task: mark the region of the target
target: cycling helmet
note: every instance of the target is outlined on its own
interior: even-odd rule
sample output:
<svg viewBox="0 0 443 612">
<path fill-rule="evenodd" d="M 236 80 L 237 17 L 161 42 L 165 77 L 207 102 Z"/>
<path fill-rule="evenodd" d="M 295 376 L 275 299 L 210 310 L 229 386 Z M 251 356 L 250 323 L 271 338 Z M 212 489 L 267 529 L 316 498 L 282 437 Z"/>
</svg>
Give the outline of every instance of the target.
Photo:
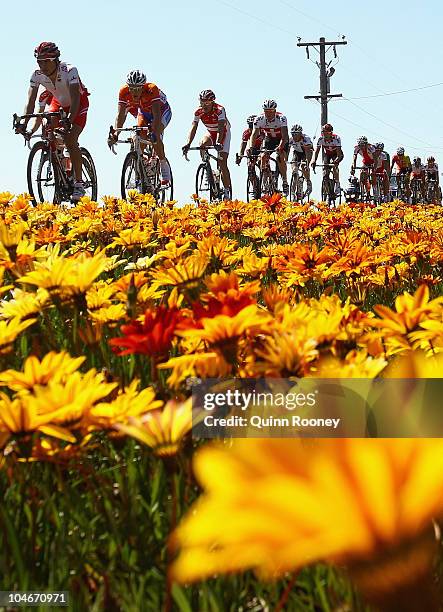
<svg viewBox="0 0 443 612">
<path fill-rule="evenodd" d="M 322 130 L 323 134 L 325 132 L 333 132 L 333 126 L 329 123 L 325 123 L 327 124 L 323 125 Z"/>
<path fill-rule="evenodd" d="M 421 158 L 419 157 L 415 157 L 413 160 L 413 164 L 416 165 L 421 164 Z"/>
<path fill-rule="evenodd" d="M 384 143 L 380 142 L 375 144 L 375 148 L 378 150 L 382 150 L 383 152 L 384 148 Z"/>
<path fill-rule="evenodd" d="M 60 57 L 60 52 L 56 44 L 52 42 L 42 42 L 34 49 L 34 56 L 39 60 L 52 59 L 56 59 Z"/>
<path fill-rule="evenodd" d="M 249 125 L 254 123 L 256 116 L 257 115 L 252 115 L 247 118 L 247 124 Z"/>
<path fill-rule="evenodd" d="M 402 147 L 399 147 L 397 150 L 397 155 L 404 155 L 405 151 L 406 150 Z"/>
<path fill-rule="evenodd" d="M 138 70 L 135 70 L 128 73 L 126 81 L 129 87 L 139 87 L 143 86 L 146 82 L 147 80 L 146 75 L 142 72 Z"/>
<path fill-rule="evenodd" d="M 277 108 L 277 104 L 275 100 L 271 99 L 268 99 L 263 102 L 263 109 L 266 110 L 274 110 Z"/>
<path fill-rule="evenodd" d="M 302 134 L 303 130 L 302 126 L 298 124 L 292 126 L 291 131 L 292 134 L 297 133 Z"/>
<path fill-rule="evenodd" d="M 368 140 L 366 136 L 361 136 L 360 138 L 359 136 L 357 143 L 359 146 L 368 144 Z"/>
<path fill-rule="evenodd" d="M 208 101 L 212 101 L 216 98 L 215 94 L 212 90 L 208 89 L 206 90 L 201 91 L 199 96 L 200 100 Z"/>
<path fill-rule="evenodd" d="M 427 158 L 427 162 L 431 163 L 435 162 L 435 158 L 432 156 L 431 156 Z"/>
</svg>

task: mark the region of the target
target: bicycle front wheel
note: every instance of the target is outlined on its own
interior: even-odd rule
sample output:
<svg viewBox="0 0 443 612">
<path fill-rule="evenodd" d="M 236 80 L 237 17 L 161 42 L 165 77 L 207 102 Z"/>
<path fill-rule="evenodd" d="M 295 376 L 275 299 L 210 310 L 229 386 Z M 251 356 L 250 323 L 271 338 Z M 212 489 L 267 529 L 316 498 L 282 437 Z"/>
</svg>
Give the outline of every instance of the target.
<svg viewBox="0 0 443 612">
<path fill-rule="evenodd" d="M 37 142 L 33 146 L 29 155 L 27 167 L 27 180 L 29 193 L 36 203 L 48 202 L 56 204 L 59 187 L 59 181 L 57 173 L 53 166 L 49 149 L 47 145 L 43 142 Z"/>
<path fill-rule="evenodd" d="M 173 179 L 172 170 L 169 162 L 166 158 L 166 161 L 169 167 L 170 177 L 170 182 L 165 186 L 161 186 L 161 175 L 160 178 L 160 186 L 159 195 L 158 199 L 159 203 L 163 204 L 166 202 L 173 200 Z"/>
<path fill-rule="evenodd" d="M 82 155 L 82 178 L 85 190 L 85 195 L 90 197 L 92 201 L 97 201 L 98 192 L 97 177 L 95 165 L 92 157 L 88 150 L 83 147 L 79 147 Z"/>
<path fill-rule="evenodd" d="M 196 178 L 196 193 L 199 198 L 207 198 L 210 202 L 216 197 L 215 195 L 216 189 L 213 175 L 211 170 L 206 163 L 202 163 L 197 167 Z"/>
<path fill-rule="evenodd" d="M 135 189 L 142 193 L 142 181 L 138 169 L 138 161 L 136 153 L 131 151 L 127 154 L 123 163 L 121 178 L 121 195 L 123 199 L 126 199 L 129 191 Z"/>
<path fill-rule="evenodd" d="M 271 195 L 274 193 L 273 184 L 273 179 L 271 171 L 269 169 L 261 170 L 260 177 L 260 188 L 261 196 L 267 195 Z"/>
<path fill-rule="evenodd" d="M 293 172 L 291 177 L 290 186 L 290 201 L 294 202 L 297 201 L 298 191 L 298 177 L 297 173 Z"/>
</svg>

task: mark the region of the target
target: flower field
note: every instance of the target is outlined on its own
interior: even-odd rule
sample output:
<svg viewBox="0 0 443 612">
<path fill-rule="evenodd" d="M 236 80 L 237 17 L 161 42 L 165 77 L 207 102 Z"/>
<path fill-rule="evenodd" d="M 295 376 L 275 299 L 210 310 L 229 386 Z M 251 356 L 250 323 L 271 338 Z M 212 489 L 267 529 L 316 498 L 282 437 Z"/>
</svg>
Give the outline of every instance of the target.
<svg viewBox="0 0 443 612">
<path fill-rule="evenodd" d="M 238 201 L 210 204 L 204 201 L 156 208 L 152 197 L 135 193 L 126 201 L 106 196 L 100 204 L 86 198 L 69 210 L 49 204 L 32 205 L 27 195 L 0 194 L 0 494 L 0 572 L 4 590 L 68 590 L 73 610 L 290 611 L 437 610 L 442 596 L 438 520 L 443 514 L 443 443 L 440 439 L 350 440 L 244 439 L 214 443 L 193 441 L 189 378 L 319 377 L 323 378 L 440 377 L 443 370 L 443 220 L 440 206 L 407 205 L 399 201 L 379 206 L 350 204 L 331 210 L 321 203 L 300 205 L 276 195 L 250 204 Z"/>
</svg>

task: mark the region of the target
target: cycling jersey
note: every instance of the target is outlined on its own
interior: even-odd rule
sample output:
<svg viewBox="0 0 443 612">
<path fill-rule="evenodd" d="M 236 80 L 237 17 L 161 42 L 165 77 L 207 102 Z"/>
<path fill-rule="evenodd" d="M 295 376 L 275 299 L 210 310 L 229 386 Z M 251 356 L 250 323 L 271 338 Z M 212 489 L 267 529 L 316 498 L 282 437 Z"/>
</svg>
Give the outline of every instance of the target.
<svg viewBox="0 0 443 612">
<path fill-rule="evenodd" d="M 294 151 L 301 153 L 304 152 L 305 148 L 309 147 L 313 147 L 312 141 L 307 135 L 303 134 L 302 135 L 302 139 L 298 141 L 295 141 L 293 137 L 290 138 L 289 143 L 290 147 L 292 147 Z"/>
<path fill-rule="evenodd" d="M 161 113 L 170 108 L 166 95 L 153 83 L 144 83 L 140 100 L 135 100 L 127 84 L 122 87 L 119 92 L 119 104 L 126 106 L 128 111 L 135 117 L 141 112 L 144 113 L 152 113 L 152 104 L 157 101 L 159 101 L 161 105 Z"/>
<path fill-rule="evenodd" d="M 39 70 L 35 70 L 31 77 L 30 84 L 32 88 L 38 88 L 40 85 L 50 92 L 62 108 L 71 107 L 71 102 L 70 85 L 79 84 L 81 98 L 90 94 L 82 83 L 79 76 L 77 68 L 64 62 L 59 63 L 55 85 L 51 79 Z"/>
<path fill-rule="evenodd" d="M 387 153 L 383 151 L 379 156 L 377 160 L 376 167 L 376 171 L 378 174 L 382 174 L 386 172 L 385 166 L 388 161 L 388 155 Z"/>
<path fill-rule="evenodd" d="M 43 112 L 45 111 L 45 107 L 50 105 L 51 104 L 53 99 L 53 95 L 48 91 L 44 90 L 40 95 L 38 99 L 39 111 L 39 112 Z"/>
<path fill-rule="evenodd" d="M 256 117 L 254 124 L 254 129 L 257 128 L 263 131 L 266 137 L 271 139 L 277 138 L 281 139 L 282 135 L 282 128 L 287 126 L 287 118 L 282 114 L 276 111 L 274 119 L 270 120 L 267 119 L 264 113 Z"/>
<path fill-rule="evenodd" d="M 354 149 L 354 155 L 360 154 L 363 161 L 363 165 L 370 166 L 374 164 L 374 157 L 376 149 L 373 145 L 368 144 L 368 145 L 364 147 L 356 145 Z"/>
<path fill-rule="evenodd" d="M 226 127 L 231 126 L 227 118 L 225 108 L 222 106 L 214 102 L 211 110 L 207 112 L 200 107 L 195 111 L 194 116 L 193 123 L 198 124 L 201 120 L 210 133 L 218 133 L 218 125 L 220 121 L 226 121 Z"/>
<path fill-rule="evenodd" d="M 264 139 L 264 133 L 260 132 L 258 137 L 257 137 L 252 145 L 252 148 L 256 149 L 260 149 Z M 252 133 L 252 129 L 248 128 L 243 133 L 242 138 L 242 142 L 246 142 L 245 143 L 249 142 Z"/>
<path fill-rule="evenodd" d="M 409 156 L 404 155 L 400 156 L 397 153 L 392 159 L 393 164 L 396 165 L 399 171 L 404 171 L 409 168 L 411 167 L 411 162 Z"/>
<path fill-rule="evenodd" d="M 317 143 L 317 147 L 323 147 L 324 152 L 329 156 L 337 154 L 338 151 L 341 147 L 341 140 L 339 136 L 335 134 L 332 134 L 332 139 L 327 140 L 322 136 L 318 139 Z"/>
<path fill-rule="evenodd" d="M 420 166 L 412 166 L 411 173 L 411 177 L 422 178 L 424 177 L 425 167 L 425 166 L 421 164 Z"/>
<path fill-rule="evenodd" d="M 435 162 L 432 166 L 428 164 L 425 165 L 425 171 L 429 174 L 433 174 L 438 175 L 439 171 L 437 162 L 436 164 Z"/>
</svg>

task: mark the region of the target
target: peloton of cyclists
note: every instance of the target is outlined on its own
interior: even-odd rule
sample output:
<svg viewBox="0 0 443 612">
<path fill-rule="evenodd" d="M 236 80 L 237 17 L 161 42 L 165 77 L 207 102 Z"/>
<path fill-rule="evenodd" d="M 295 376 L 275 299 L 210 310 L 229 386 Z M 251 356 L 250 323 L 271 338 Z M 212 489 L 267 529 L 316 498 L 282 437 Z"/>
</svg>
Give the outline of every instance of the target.
<svg viewBox="0 0 443 612">
<path fill-rule="evenodd" d="M 116 130 L 122 128 L 129 113 L 137 118 L 137 126 L 150 128 L 153 147 L 160 161 L 160 168 L 163 185 L 167 185 L 171 180 L 170 168 L 166 159 L 163 141 L 163 134 L 171 119 L 172 115 L 171 109 L 165 94 L 160 90 L 156 84 L 148 82 L 145 74 L 138 70 L 133 70 L 127 75 L 126 84 L 119 89 L 118 108 L 114 126 Z M 108 144 L 112 145 L 117 140 L 118 135 L 114 133 L 108 137 Z M 142 148 L 146 148 L 146 144 L 142 143 Z M 141 134 L 147 135 L 147 130 Z"/>
<path fill-rule="evenodd" d="M 291 131 L 291 137 L 289 141 L 289 146 L 293 151 L 293 155 L 291 161 L 291 165 L 292 167 L 300 165 L 302 161 L 307 162 L 301 166 L 301 169 L 307 185 L 306 195 L 310 194 L 312 190 L 312 183 L 310 179 L 310 165 L 313 154 L 313 145 L 310 137 L 303 133 L 303 127 L 297 124 L 292 126 Z"/>
<path fill-rule="evenodd" d="M 216 98 L 215 93 L 211 90 L 207 89 L 202 91 L 199 96 L 200 105 L 195 112 L 191 129 L 188 136 L 188 141 L 181 149 L 185 156 L 193 141 L 200 121 L 204 124 L 208 131 L 201 141 L 199 146 L 213 146 L 217 148 L 219 152 L 218 163 L 224 188 L 224 195 L 225 199 L 230 199 L 232 194 L 231 179 L 227 161 L 229 155 L 231 134 L 230 129 L 230 124 L 227 118 L 225 108 L 221 105 L 215 102 Z"/>
<path fill-rule="evenodd" d="M 263 113 L 257 116 L 254 122 L 253 130 L 249 140 L 247 152 L 250 152 L 261 132 L 265 133 L 263 147 L 268 152 L 262 153 L 261 158 L 262 168 L 268 163 L 270 152 L 277 151 L 277 162 L 280 173 L 282 177 L 282 190 L 284 195 L 288 195 L 289 189 L 287 178 L 287 157 L 289 149 L 289 140 L 287 119 L 286 116 L 277 111 L 277 104 L 275 100 L 269 99 L 264 101 L 263 106 Z"/>
<path fill-rule="evenodd" d="M 335 195 L 339 196 L 341 191 L 339 176 L 339 165 L 344 157 L 341 144 L 341 140 L 339 136 L 333 133 L 333 126 L 327 122 L 322 129 L 322 136 L 318 139 L 312 167 L 314 171 L 321 148 L 323 151 L 323 160 L 325 166 L 332 164 L 333 176 L 335 183 Z M 323 171 L 327 171 L 326 167 Z"/>
<path fill-rule="evenodd" d="M 32 73 L 27 101 L 24 114 L 33 114 L 40 86 L 52 95 L 47 112 L 56 112 L 62 109 L 68 114 L 68 123 L 63 138 L 71 159 L 75 180 L 72 196 L 72 201 L 77 201 L 86 194 L 82 179 L 82 156 L 79 145 L 78 140 L 86 124 L 89 103 L 88 98 L 89 94 L 81 80 L 76 67 L 60 60 L 60 51 L 55 43 L 46 41 L 41 43 L 35 48 L 34 52 L 39 68 Z M 22 124 L 16 128 L 17 132 L 26 135 L 26 130 L 29 120 L 25 120 Z M 59 123 L 58 119 L 52 118 L 52 126 L 57 127 Z M 43 101 L 45 109 L 47 105 L 44 98 L 39 105 L 41 111 Z M 36 131 L 35 127 L 35 122 L 31 131 Z"/>
</svg>

